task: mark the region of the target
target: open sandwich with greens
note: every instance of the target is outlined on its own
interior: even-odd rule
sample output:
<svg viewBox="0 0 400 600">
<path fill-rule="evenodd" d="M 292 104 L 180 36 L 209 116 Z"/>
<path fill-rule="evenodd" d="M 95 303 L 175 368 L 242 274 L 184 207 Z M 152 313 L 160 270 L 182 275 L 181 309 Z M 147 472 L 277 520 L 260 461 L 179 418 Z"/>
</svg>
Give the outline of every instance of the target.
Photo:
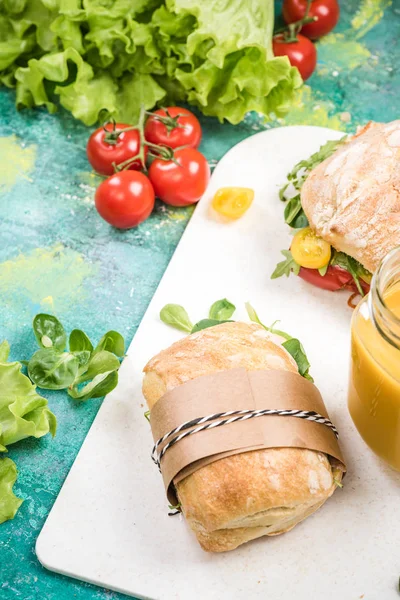
<svg viewBox="0 0 400 600">
<path fill-rule="evenodd" d="M 318 287 L 332 291 L 346 288 L 363 295 L 368 292 L 372 276 L 380 262 L 389 251 L 400 244 L 400 182 L 398 157 L 400 148 L 400 120 L 385 124 L 370 123 L 360 129 L 355 135 L 328 142 L 309 158 L 297 163 L 287 177 L 287 181 L 278 194 L 280 198 L 285 203 L 284 220 L 295 232 L 290 249 L 281 251 L 285 258 L 277 266 L 271 277 L 276 278 L 293 273 Z"/>
</svg>

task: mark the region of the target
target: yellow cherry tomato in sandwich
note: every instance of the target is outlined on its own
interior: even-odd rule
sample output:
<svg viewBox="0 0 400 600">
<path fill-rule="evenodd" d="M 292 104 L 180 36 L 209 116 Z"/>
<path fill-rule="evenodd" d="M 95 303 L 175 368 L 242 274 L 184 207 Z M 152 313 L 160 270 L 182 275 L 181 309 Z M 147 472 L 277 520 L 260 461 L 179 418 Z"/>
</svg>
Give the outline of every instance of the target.
<svg viewBox="0 0 400 600">
<path fill-rule="evenodd" d="M 215 211 L 224 216 L 231 219 L 238 219 L 248 210 L 252 203 L 254 198 L 254 192 L 251 188 L 237 187 L 226 187 L 218 189 L 212 201 L 212 206 Z"/>
<path fill-rule="evenodd" d="M 312 269 L 320 269 L 328 265 L 331 258 L 331 245 L 315 234 L 313 230 L 309 227 L 301 230 L 295 234 L 291 247 L 292 256 L 296 263 L 302 267 Z"/>
</svg>

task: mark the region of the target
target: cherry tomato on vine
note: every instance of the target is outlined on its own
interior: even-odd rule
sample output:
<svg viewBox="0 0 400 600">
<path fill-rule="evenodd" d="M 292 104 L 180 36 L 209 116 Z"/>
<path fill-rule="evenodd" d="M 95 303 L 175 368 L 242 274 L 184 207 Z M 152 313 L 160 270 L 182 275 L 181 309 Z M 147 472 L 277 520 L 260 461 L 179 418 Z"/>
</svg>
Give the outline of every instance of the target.
<svg viewBox="0 0 400 600">
<path fill-rule="evenodd" d="M 87 157 L 94 170 L 103 175 L 112 175 L 115 171 L 112 163 L 119 164 L 137 155 L 140 150 L 140 138 L 139 131 L 135 129 L 128 131 L 124 131 L 117 136 L 117 131 L 131 126 L 121 123 L 115 124 L 115 135 L 113 135 L 114 127 L 113 123 L 108 123 L 105 128 L 101 127 L 96 130 L 90 137 L 87 144 Z M 139 159 L 128 168 L 134 170 L 140 170 L 144 167 Z M 110 136 L 110 142 L 106 141 L 108 136 Z M 144 151 L 146 156 L 147 150 L 145 147 Z"/>
<path fill-rule="evenodd" d="M 340 13 L 339 4 L 337 0 L 312 0 L 308 16 L 311 17 L 317 17 L 316 21 L 305 24 L 301 30 L 302 34 L 311 39 L 317 39 L 327 34 L 332 31 L 338 22 Z M 286 23 L 290 24 L 300 20 L 305 16 L 307 5 L 307 0 L 284 0 L 283 5 L 283 17 Z"/>
<path fill-rule="evenodd" d="M 174 152 L 175 162 L 171 160 L 155 159 L 152 163 L 149 170 L 149 178 L 154 188 L 156 196 L 169 205 L 180 207 L 196 203 L 203 194 L 206 189 L 210 176 L 210 169 L 206 159 L 199 151 L 193 148 L 183 148 Z"/>
<path fill-rule="evenodd" d="M 165 145 L 175 149 L 182 146 L 188 146 L 196 149 L 200 144 L 202 133 L 200 123 L 194 114 L 185 108 L 177 107 L 169 107 L 166 109 L 161 109 L 154 112 L 148 119 L 145 126 L 145 136 L 146 140 L 152 143 L 160 145 Z M 156 117 L 163 117 L 166 121 L 161 121 Z M 169 123 L 165 122 L 169 120 Z"/>
<path fill-rule="evenodd" d="M 155 197 L 153 188 L 149 180 L 143 173 L 136 171 L 124 170 L 111 176 L 100 184 L 96 191 L 95 198 L 95 206 L 101 217 L 106 221 L 115 227 L 125 229 L 135 227 L 148 218 L 152 211 L 155 203 Z"/>
<path fill-rule="evenodd" d="M 304 81 L 310 77 L 315 69 L 317 60 L 317 53 L 314 44 L 306 37 L 300 34 L 297 34 L 297 41 L 285 41 L 283 34 L 278 34 L 273 39 L 273 51 L 275 56 L 288 56 L 290 62 L 292 66 L 297 67 Z"/>
</svg>

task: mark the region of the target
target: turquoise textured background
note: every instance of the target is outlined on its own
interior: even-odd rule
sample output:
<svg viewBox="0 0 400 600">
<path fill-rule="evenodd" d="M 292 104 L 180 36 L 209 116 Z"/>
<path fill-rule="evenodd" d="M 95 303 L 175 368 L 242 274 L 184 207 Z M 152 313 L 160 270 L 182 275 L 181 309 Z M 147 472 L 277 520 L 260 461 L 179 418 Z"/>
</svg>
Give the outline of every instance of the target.
<svg viewBox="0 0 400 600">
<path fill-rule="evenodd" d="M 81 327 L 96 341 L 108 328 L 118 329 L 130 342 L 191 214 L 191 209 L 171 209 L 159 204 L 150 219 L 135 230 L 123 232 L 112 229 L 98 217 L 93 204 L 93 193 L 100 179 L 91 172 L 85 156 L 85 145 L 89 131 L 63 111 L 52 117 L 42 111 L 15 112 L 13 93 L 2 89 L 0 96 L 0 339 L 8 339 L 12 347 L 12 359 L 27 359 L 36 348 L 30 322 L 38 311 L 54 311 L 68 328 Z M 262 129 L 287 124 L 316 124 L 349 131 L 369 120 L 391 121 L 399 116 L 400 71 L 398 67 L 399 53 L 396 47 L 400 38 L 400 0 L 350 0 L 341 3 L 342 15 L 339 28 L 318 45 L 319 59 L 317 71 L 300 93 L 298 103 L 286 120 L 264 124 L 253 114 L 236 127 L 202 118 L 204 137 L 201 149 L 213 166 L 233 144 Z M 34 553 L 35 541 L 101 403 L 99 399 L 79 404 L 60 392 L 43 392 L 58 418 L 59 428 L 55 439 L 28 440 L 12 447 L 8 455 L 18 464 L 19 476 L 14 491 L 25 500 L 15 519 L 0 526 L 0 599 L 42 600 L 91 599 L 104 600 L 123 596 L 47 572 L 41 567 Z"/>
</svg>

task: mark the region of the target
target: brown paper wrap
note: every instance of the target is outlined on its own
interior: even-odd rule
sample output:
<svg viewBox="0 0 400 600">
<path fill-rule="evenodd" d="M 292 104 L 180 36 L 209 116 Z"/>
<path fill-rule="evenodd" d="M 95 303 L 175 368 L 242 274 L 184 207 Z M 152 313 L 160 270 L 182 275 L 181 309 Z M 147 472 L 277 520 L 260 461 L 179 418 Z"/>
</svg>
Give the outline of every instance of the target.
<svg viewBox="0 0 400 600">
<path fill-rule="evenodd" d="M 314 411 L 329 419 L 328 414 L 319 391 L 313 384 L 296 373 L 280 370 L 269 370 L 248 372 L 244 369 L 235 369 L 200 377 L 183 384 L 167 393 L 156 403 L 151 412 L 150 419 L 153 436 L 155 442 L 168 432 L 187 421 L 215 413 L 248 409 L 294 409 Z M 318 451 L 327 454 L 345 472 L 346 468 L 336 436 L 328 426 L 311 421 L 287 416 L 263 416 L 199 432 L 183 439 L 168 449 L 160 462 L 167 497 L 172 505 L 177 503 L 174 485 L 197 470 L 217 460 L 236 454 L 254 450 L 281 447 L 295 447 Z M 159 454 L 169 439 L 158 447 Z"/>
</svg>

